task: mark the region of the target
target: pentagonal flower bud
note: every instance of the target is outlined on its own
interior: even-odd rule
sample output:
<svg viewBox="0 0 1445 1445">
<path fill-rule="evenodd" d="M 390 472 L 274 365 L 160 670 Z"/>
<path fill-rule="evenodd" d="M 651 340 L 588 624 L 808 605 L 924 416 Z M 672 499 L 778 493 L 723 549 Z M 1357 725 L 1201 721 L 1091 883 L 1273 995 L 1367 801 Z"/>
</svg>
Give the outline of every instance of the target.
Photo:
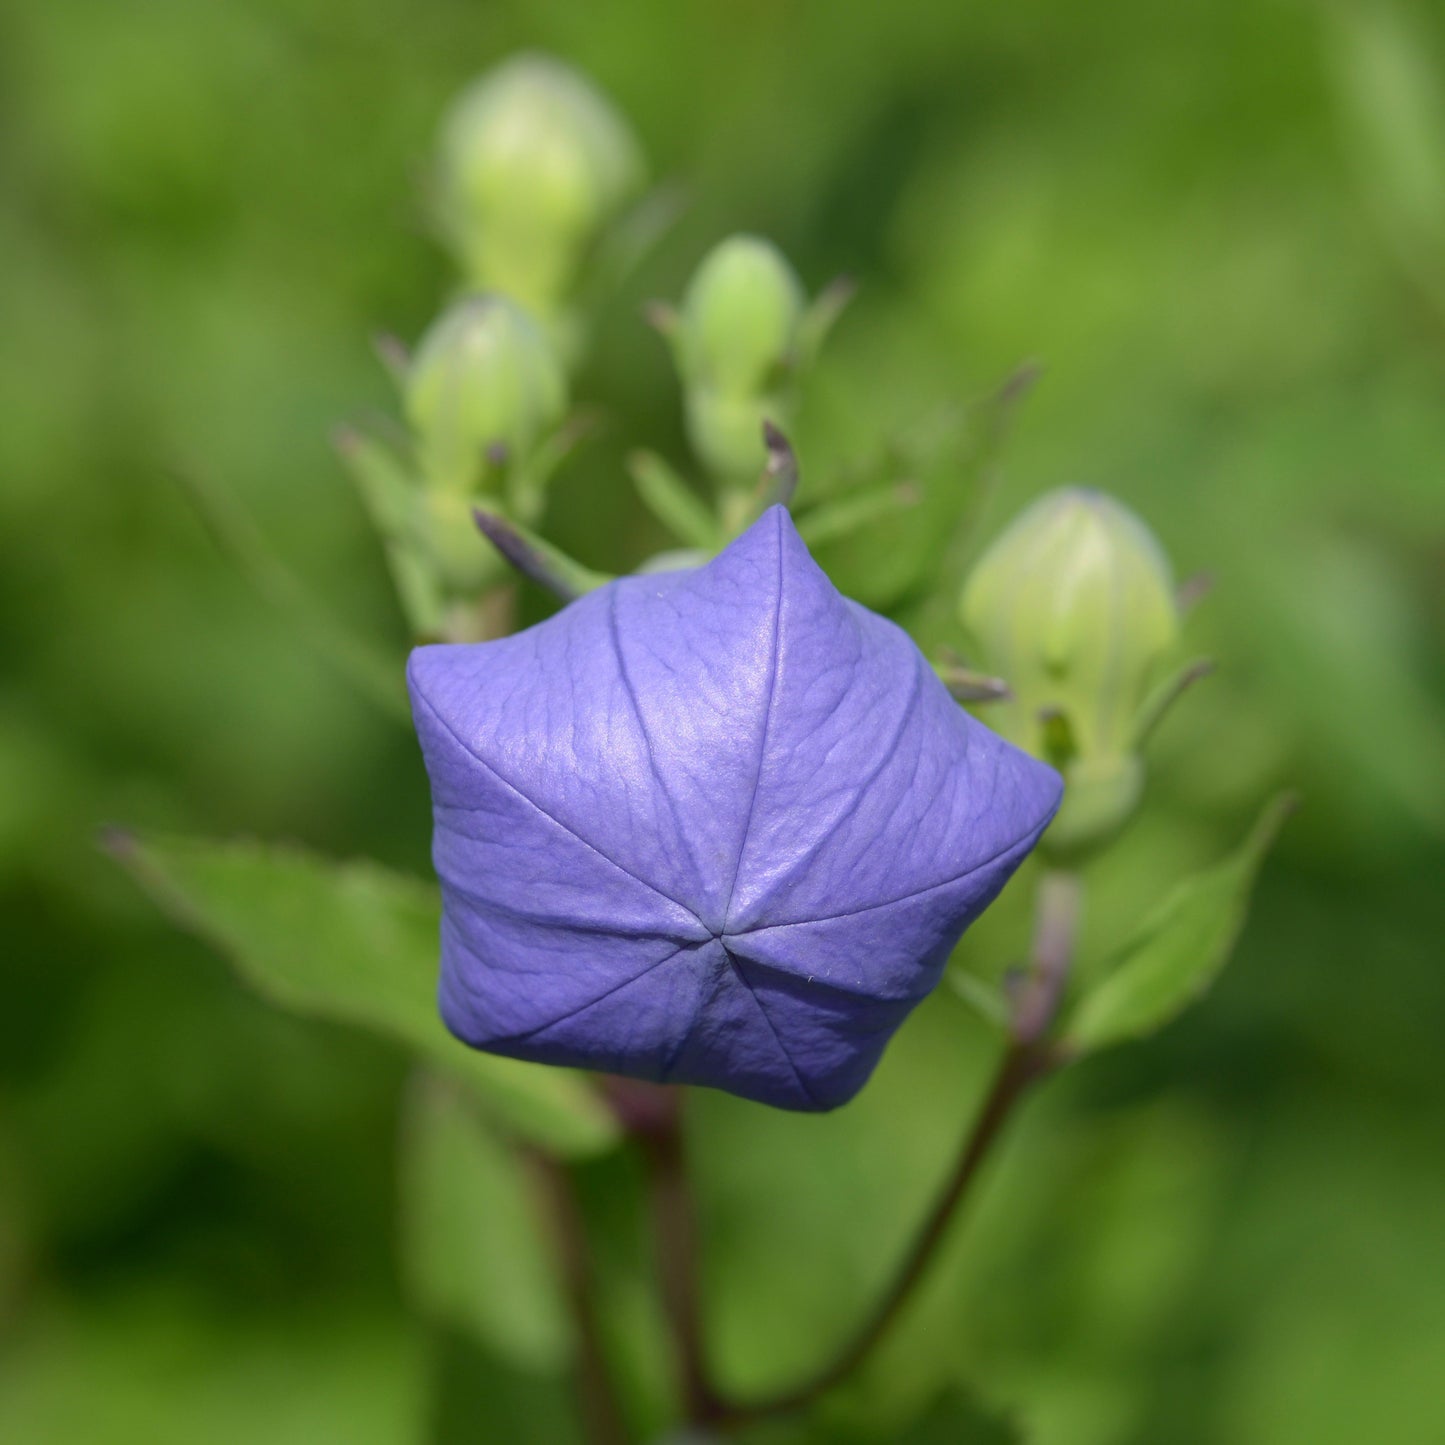
<svg viewBox="0 0 1445 1445">
<path fill-rule="evenodd" d="M 456 495 L 476 491 L 487 471 L 489 459 L 523 459 L 562 418 L 567 407 L 567 387 L 562 368 L 543 333 L 520 308 L 497 296 L 470 296 L 454 304 L 432 325 L 419 344 L 405 376 L 405 412 L 413 434 L 421 471 L 429 486 Z"/>
<path fill-rule="evenodd" d="M 443 893 L 441 1008 L 446 1025 L 469 1045 L 512 1057 L 723 1089 L 786 1109 L 829 1110 L 858 1092 L 905 1015 L 934 987 L 959 936 L 997 894 L 1048 823 L 1061 793 L 1057 775 L 961 712 L 903 631 L 841 596 L 810 557 L 785 510 L 776 506 L 705 566 L 611 581 L 525 633 L 476 646 L 426 646 L 412 653 L 407 675 L 435 809 L 434 858 Z"/>
<path fill-rule="evenodd" d="M 986 552 L 973 571 L 963 593 L 960 613 L 976 644 L 976 663 L 1006 680 L 1012 697 L 989 705 L 989 721 L 1006 736 L 1036 755 L 1049 757 L 1063 767 L 1069 790 L 1049 842 L 1055 846 L 1102 840 L 1134 810 L 1143 782 L 1135 744 L 1143 706 L 1179 633 L 1179 612 L 1168 562 L 1154 536 L 1132 512 L 1099 491 L 1072 487 L 1047 494 L 1025 511 Z"/>
<path fill-rule="evenodd" d="M 455 102 L 443 125 L 438 170 L 438 198 L 445 235 L 472 285 L 502 292 L 550 319 L 573 288 L 580 263 L 599 233 L 641 185 L 645 168 L 638 144 L 622 115 L 581 74 L 552 57 L 526 53 L 509 60 L 475 81 Z"/>
</svg>

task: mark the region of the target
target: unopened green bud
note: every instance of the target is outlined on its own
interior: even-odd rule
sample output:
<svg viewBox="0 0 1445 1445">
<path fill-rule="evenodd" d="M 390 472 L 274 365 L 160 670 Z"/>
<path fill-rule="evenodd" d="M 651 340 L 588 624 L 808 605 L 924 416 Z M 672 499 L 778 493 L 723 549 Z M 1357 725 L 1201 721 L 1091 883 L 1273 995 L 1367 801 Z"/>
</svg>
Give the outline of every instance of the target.
<svg viewBox="0 0 1445 1445">
<path fill-rule="evenodd" d="M 456 101 L 444 123 L 440 146 L 438 198 L 445 235 L 472 285 L 508 295 L 550 321 L 573 290 L 580 265 L 597 236 L 641 186 L 645 174 L 641 151 L 626 121 L 589 81 L 561 61 L 535 53 L 511 58 L 473 83 Z"/>
<path fill-rule="evenodd" d="M 1025 511 L 986 552 L 971 574 L 961 600 L 961 616 L 978 649 L 971 661 L 1006 681 L 1011 697 L 989 705 L 988 722 L 1023 748 L 1062 767 L 1067 783 L 1065 801 L 1046 841 L 1057 849 L 1081 847 L 1108 837 L 1134 812 L 1142 790 L 1142 766 L 1137 755 L 1141 726 L 1162 665 L 1178 640 L 1180 616 L 1168 561 L 1153 535 L 1133 513 L 1101 492 L 1073 487 L 1046 494 Z"/>
<path fill-rule="evenodd" d="M 687 430 L 694 452 L 714 476 L 726 483 L 754 482 L 764 463 L 763 422 L 785 427 L 791 420 L 793 375 L 807 300 L 788 261 L 768 240 L 739 234 L 723 241 L 705 257 L 688 286 L 679 313 L 670 313 L 666 328 L 674 347 L 684 389 Z"/>
<path fill-rule="evenodd" d="M 542 437 L 560 422 L 567 408 L 567 381 L 550 344 L 536 324 L 517 306 L 497 296 L 469 296 L 452 305 L 430 328 L 419 344 L 405 376 L 405 408 L 422 474 L 430 486 L 458 496 L 478 491 L 489 473 L 497 474 L 500 465 L 525 459 Z"/>
<path fill-rule="evenodd" d="M 681 311 L 681 363 L 687 385 L 739 398 L 775 389 L 781 373 L 792 363 L 798 330 L 806 305 L 803 289 L 786 258 L 770 241 L 740 234 L 723 241 L 704 258 L 687 289 Z"/>
</svg>

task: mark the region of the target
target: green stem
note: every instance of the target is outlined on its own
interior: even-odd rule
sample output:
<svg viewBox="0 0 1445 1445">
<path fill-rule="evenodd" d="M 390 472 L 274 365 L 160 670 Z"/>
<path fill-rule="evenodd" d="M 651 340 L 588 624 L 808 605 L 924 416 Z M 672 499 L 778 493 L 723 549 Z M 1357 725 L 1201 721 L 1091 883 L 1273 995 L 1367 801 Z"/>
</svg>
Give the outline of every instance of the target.
<svg viewBox="0 0 1445 1445">
<path fill-rule="evenodd" d="M 1032 1085 L 1059 1064 L 1047 1036 L 1060 1004 L 1073 954 L 1081 901 L 1077 875 L 1050 871 L 1040 882 L 1031 971 L 1016 999 L 1011 1036 L 984 1101 L 963 1142 L 957 1161 L 887 1290 L 864 1323 L 836 1357 L 803 1383 L 779 1394 L 752 1402 L 716 1402 L 713 1421 L 731 1426 L 806 1408 L 850 1376 L 872 1355 L 895 1325 L 933 1264 L 953 1220 L 999 1135 Z"/>
<path fill-rule="evenodd" d="M 687 1421 L 700 1425 L 719 1417 L 719 1403 L 708 1370 L 702 1321 L 700 1279 L 700 1256 L 695 1206 L 687 1173 L 682 1122 L 682 1095 L 679 1089 L 668 1088 L 655 1126 L 637 1134 L 648 1168 L 648 1185 L 653 1222 L 657 1269 L 663 1307 L 670 1326 Z"/>
<path fill-rule="evenodd" d="M 576 1343 L 575 1381 L 580 1420 L 588 1445 L 629 1445 L 631 1438 L 605 1355 L 598 1315 L 594 1278 L 584 1216 L 571 1173 L 565 1164 L 539 1152 L 531 1154 L 546 1198 L 564 1292 L 573 1321 Z"/>
</svg>

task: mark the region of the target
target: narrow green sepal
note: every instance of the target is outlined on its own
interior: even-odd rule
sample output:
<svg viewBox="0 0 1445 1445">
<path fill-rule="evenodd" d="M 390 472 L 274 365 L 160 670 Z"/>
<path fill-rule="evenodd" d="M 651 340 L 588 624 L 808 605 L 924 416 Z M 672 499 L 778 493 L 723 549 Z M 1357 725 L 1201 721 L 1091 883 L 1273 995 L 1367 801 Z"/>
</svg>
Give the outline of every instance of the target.
<svg viewBox="0 0 1445 1445">
<path fill-rule="evenodd" d="M 574 412 L 557 428 L 542 439 L 525 461 L 515 460 L 504 454 L 492 453 L 488 460 L 505 469 L 504 489 L 512 514 L 531 524 L 540 517 L 551 481 L 558 470 L 582 443 L 597 435 L 602 429 L 602 416 L 595 408 Z"/>
<path fill-rule="evenodd" d="M 762 425 L 762 433 L 767 456 L 759 488 L 762 499 L 759 515 L 773 505 L 790 507 L 800 481 L 798 460 L 789 440 L 779 427 L 766 418 Z"/>
<path fill-rule="evenodd" d="M 445 630 L 446 596 L 435 553 L 433 523 L 422 488 L 399 452 L 378 436 L 348 426 L 337 430 L 333 443 L 356 486 L 373 526 L 382 542 L 397 598 L 413 636 L 420 639 L 440 637 Z"/>
<path fill-rule="evenodd" d="M 651 451 L 639 450 L 630 454 L 627 460 L 628 469 L 638 495 L 655 517 L 681 540 L 691 547 L 710 552 L 720 547 L 723 540 L 717 518 L 674 469 L 659 455 Z"/>
<path fill-rule="evenodd" d="M 910 482 L 890 482 L 885 485 L 863 488 L 813 506 L 798 519 L 798 531 L 811 550 L 844 539 L 876 523 L 917 506 L 921 500 L 921 490 Z"/>
<path fill-rule="evenodd" d="M 1178 699 L 1198 681 L 1212 673 L 1217 665 L 1211 658 L 1199 658 L 1188 663 L 1159 683 L 1145 699 L 1135 720 L 1131 749 L 1137 750 L 1143 746 Z"/>
<path fill-rule="evenodd" d="M 799 322 L 796 344 L 796 365 L 801 371 L 811 368 L 836 324 L 857 293 L 857 283 L 851 276 L 841 275 L 826 285 L 808 305 Z"/>
<path fill-rule="evenodd" d="M 978 703 L 1005 700 L 1012 696 L 1007 682 L 1001 678 L 991 676 L 957 664 L 946 662 L 934 662 L 934 669 L 953 697 L 961 703 Z"/>
<path fill-rule="evenodd" d="M 472 513 L 477 526 L 498 551 L 518 572 L 565 602 L 570 602 L 614 580 L 613 576 L 586 568 L 525 527 L 494 512 L 475 507 Z"/>
<path fill-rule="evenodd" d="M 411 352 L 402 339 L 391 333 L 377 333 L 372 340 L 374 352 L 399 390 L 404 392 L 412 359 Z"/>
</svg>

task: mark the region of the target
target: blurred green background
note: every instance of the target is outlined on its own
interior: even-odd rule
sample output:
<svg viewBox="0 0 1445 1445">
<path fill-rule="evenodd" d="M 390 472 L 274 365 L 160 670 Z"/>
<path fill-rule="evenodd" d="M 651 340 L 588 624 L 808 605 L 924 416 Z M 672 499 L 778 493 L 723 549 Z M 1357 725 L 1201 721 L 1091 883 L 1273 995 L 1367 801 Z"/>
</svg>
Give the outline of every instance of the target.
<svg viewBox="0 0 1445 1445">
<path fill-rule="evenodd" d="M 218 553 L 173 473 L 198 467 L 243 498 L 284 557 L 357 629 L 406 648 L 379 549 L 327 441 L 336 421 L 393 404 L 369 334 L 418 335 L 452 282 L 422 223 L 417 184 L 444 103 L 473 74 L 521 45 L 549 48 L 588 70 L 634 120 L 658 175 L 686 181 L 688 212 L 605 317 L 579 391 L 613 419 L 555 489 L 548 530 L 594 566 L 631 566 L 663 540 L 630 498 L 620 458 L 640 442 L 683 456 L 677 392 L 663 348 L 637 318 L 647 295 L 672 296 L 715 237 L 745 227 L 777 239 L 812 289 L 844 270 L 863 284 L 819 371 L 799 437 L 806 478 L 930 405 L 982 391 L 1027 357 L 1046 367 L 1012 434 L 990 528 L 1043 488 L 1077 480 L 1112 489 L 1153 523 L 1183 574 L 1208 568 L 1217 585 L 1190 628 L 1223 665 L 1160 734 L 1149 808 L 1093 886 L 1084 963 L 1122 935 L 1174 877 L 1230 847 L 1268 791 L 1293 783 L 1305 797 L 1266 872 L 1238 958 L 1206 1005 L 1150 1043 L 1092 1062 L 1041 1097 L 1007 1147 L 938 1278 L 859 1397 L 861 1423 L 955 1375 L 1050 1445 L 1436 1445 L 1445 1438 L 1445 1067 L 1445 585 L 1445 14 L 1440 8 L 1262 0 L 842 4 L 715 0 L 530 0 L 55 0 L 0 10 L 0 1439 L 17 1442 L 409 1442 L 435 1431 L 436 1340 L 405 1309 L 395 1266 L 396 1135 L 404 1062 L 369 1037 L 291 1019 L 253 999 L 205 947 L 176 933 L 93 844 L 107 821 L 284 838 L 425 873 L 430 822 L 424 775 L 411 737 L 324 666 Z M 859 1102 L 824 1120 L 786 1116 L 710 1095 L 695 1110 L 715 1350 L 721 1375 L 740 1387 L 779 1384 L 819 1358 L 872 1296 L 947 1159 L 985 1065 L 981 1029 L 945 990 L 911 1020 Z M 501 1366 L 457 1438 L 562 1440 Z M 825 558 L 843 584 L 888 603 L 888 535 Z M 613 1158 L 585 1168 L 599 1231 L 624 1235 L 627 1166 Z M 1009 896 L 965 944 L 985 966 L 1017 944 Z M 648 1331 L 641 1276 L 622 1265 L 615 1316 Z"/>
</svg>

